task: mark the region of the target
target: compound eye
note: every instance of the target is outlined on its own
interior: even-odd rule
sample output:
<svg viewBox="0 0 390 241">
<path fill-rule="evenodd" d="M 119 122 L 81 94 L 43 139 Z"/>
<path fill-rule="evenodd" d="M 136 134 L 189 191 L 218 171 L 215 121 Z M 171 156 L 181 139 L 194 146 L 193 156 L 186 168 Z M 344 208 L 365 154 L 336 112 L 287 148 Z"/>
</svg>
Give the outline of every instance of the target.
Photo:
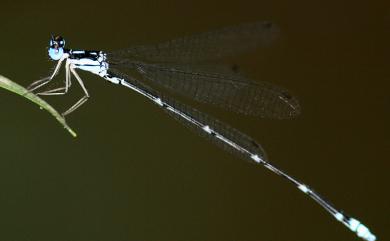
<svg viewBox="0 0 390 241">
<path fill-rule="evenodd" d="M 52 48 L 63 48 L 65 45 L 65 40 L 60 36 L 52 36 L 50 42 L 49 41 L 49 46 Z"/>
<path fill-rule="evenodd" d="M 60 59 L 61 59 L 62 55 L 63 57 L 64 52 L 63 48 L 49 48 L 48 52 L 49 56 L 52 60 L 56 60 L 56 61 Z"/>
<path fill-rule="evenodd" d="M 56 36 L 55 39 L 56 43 L 57 41 L 58 47 L 64 47 L 65 45 L 65 40 L 60 36 Z"/>
</svg>

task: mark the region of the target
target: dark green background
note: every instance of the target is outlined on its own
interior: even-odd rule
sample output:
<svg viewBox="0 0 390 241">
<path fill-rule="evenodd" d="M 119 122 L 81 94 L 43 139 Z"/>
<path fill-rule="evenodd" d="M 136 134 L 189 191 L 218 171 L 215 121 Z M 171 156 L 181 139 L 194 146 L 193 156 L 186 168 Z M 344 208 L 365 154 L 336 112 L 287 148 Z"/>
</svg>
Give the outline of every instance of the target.
<svg viewBox="0 0 390 241">
<path fill-rule="evenodd" d="M 175 240 L 359 240 L 354 234 L 338 223 L 316 204 L 284 180 L 263 168 L 258 168 L 228 154 L 187 130 L 148 101 L 127 89 L 107 83 L 102 79 L 87 73 L 81 73 L 92 97 L 88 103 L 67 119 L 80 136 L 74 140 L 53 118 L 19 96 L 0 90 L 0 241 L 71 240 L 78 241 Z M 297 119 L 289 121 L 266 120 L 226 113 L 217 109 L 201 107 L 255 138 L 265 147 L 272 162 L 314 188 L 338 207 L 365 223 L 382 240 L 389 240 L 390 211 L 389 204 L 389 135 L 390 105 L 389 84 L 390 4 L 366 1 L 183 1 L 70 1 L 26 2 L 2 0 L 0 4 L 0 73 L 23 85 L 49 74 L 54 63 L 48 60 L 46 47 L 51 33 L 66 36 L 67 47 L 112 50 L 138 44 L 153 43 L 193 33 L 251 21 L 270 20 L 278 24 L 282 30 L 279 40 L 265 52 L 261 50 L 235 59 L 242 72 L 257 80 L 269 81 L 288 88 L 299 98 L 303 112 Z M 82 91 L 76 85 L 68 96 L 45 98 L 60 110 L 64 110 L 76 101 Z"/>
</svg>

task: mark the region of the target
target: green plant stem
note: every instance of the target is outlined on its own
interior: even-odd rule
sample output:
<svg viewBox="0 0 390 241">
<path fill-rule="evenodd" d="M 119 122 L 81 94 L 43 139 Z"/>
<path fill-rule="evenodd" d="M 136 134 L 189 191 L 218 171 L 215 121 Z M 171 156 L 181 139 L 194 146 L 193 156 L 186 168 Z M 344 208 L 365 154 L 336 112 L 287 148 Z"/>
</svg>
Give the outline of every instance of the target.
<svg viewBox="0 0 390 241">
<path fill-rule="evenodd" d="M 13 92 L 29 100 L 40 106 L 41 109 L 44 109 L 48 111 L 52 116 L 56 118 L 59 123 L 74 137 L 78 135 L 67 125 L 66 121 L 62 115 L 60 114 L 51 106 L 45 101 L 22 86 L 12 81 L 7 78 L 0 75 L 0 87 L 12 92 Z"/>
</svg>

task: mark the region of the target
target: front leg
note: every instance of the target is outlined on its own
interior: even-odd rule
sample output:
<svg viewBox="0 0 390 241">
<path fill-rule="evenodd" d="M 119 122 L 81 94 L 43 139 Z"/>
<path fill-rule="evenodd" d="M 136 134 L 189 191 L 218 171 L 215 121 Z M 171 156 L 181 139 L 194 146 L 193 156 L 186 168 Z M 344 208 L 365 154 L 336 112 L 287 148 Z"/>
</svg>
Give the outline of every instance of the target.
<svg viewBox="0 0 390 241">
<path fill-rule="evenodd" d="M 61 87 L 38 93 L 37 95 L 63 95 L 67 93 L 71 85 L 71 80 L 70 67 L 70 62 L 68 61 L 66 61 L 65 66 L 65 71 L 66 69 L 65 75 L 66 73 L 65 86 L 63 87 Z"/>
<path fill-rule="evenodd" d="M 49 83 L 58 73 L 63 61 L 68 58 L 68 55 L 66 54 L 64 54 L 58 62 L 58 63 L 54 71 L 50 77 L 47 77 L 36 81 L 30 84 L 27 88 L 30 92 L 32 92 L 37 89 Z"/>
<path fill-rule="evenodd" d="M 45 85 L 51 81 L 50 77 L 47 77 L 40 79 L 33 82 L 27 87 L 27 90 L 30 92 L 32 92 L 37 89 L 44 85 Z"/>
</svg>

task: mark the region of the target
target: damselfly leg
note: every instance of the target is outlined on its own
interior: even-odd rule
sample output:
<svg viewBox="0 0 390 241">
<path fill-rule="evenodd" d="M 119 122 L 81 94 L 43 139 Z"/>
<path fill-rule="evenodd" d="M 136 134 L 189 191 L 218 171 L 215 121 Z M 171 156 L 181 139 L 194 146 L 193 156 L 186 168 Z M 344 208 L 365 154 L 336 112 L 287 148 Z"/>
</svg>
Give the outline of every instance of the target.
<svg viewBox="0 0 390 241">
<path fill-rule="evenodd" d="M 44 77 L 44 78 L 37 80 L 30 84 L 27 88 L 28 91 L 31 92 L 32 92 L 37 89 L 45 85 L 51 81 L 50 77 Z"/>
<path fill-rule="evenodd" d="M 63 55 L 59 61 L 58 62 L 55 69 L 50 77 L 46 77 L 42 79 L 36 81 L 29 85 L 27 88 L 30 92 L 32 92 L 37 89 L 38 89 L 47 84 L 57 75 L 59 71 L 63 61 L 68 58 L 66 55 Z"/>
<path fill-rule="evenodd" d="M 70 69 L 70 72 L 74 75 L 81 87 L 84 92 L 85 95 L 80 99 L 72 106 L 66 111 L 61 115 L 65 116 L 69 114 L 74 111 L 87 101 L 89 97 L 89 94 L 82 80 L 77 73 L 72 65 L 70 65 L 69 70 L 67 70 L 68 73 Z"/>
<path fill-rule="evenodd" d="M 65 71 L 66 77 L 65 82 L 65 86 L 49 90 L 42 92 L 36 93 L 39 95 L 62 95 L 66 94 L 71 86 L 71 79 L 70 70 L 69 72 L 70 64 L 68 60 L 65 65 Z"/>
<path fill-rule="evenodd" d="M 69 114 L 78 108 L 88 100 L 89 94 L 82 80 L 75 70 L 75 68 L 69 60 L 68 55 L 63 55 L 63 57 L 59 60 L 57 65 L 54 71 L 50 77 L 47 77 L 34 82 L 27 88 L 31 92 L 38 89 L 49 83 L 57 75 L 63 62 L 66 58 L 65 67 L 65 86 L 49 90 L 42 92 L 38 92 L 37 95 L 62 95 L 66 94 L 71 86 L 71 77 L 72 75 L 76 78 L 82 89 L 84 93 L 84 96 L 68 109 L 62 113 L 63 117 Z"/>
</svg>

